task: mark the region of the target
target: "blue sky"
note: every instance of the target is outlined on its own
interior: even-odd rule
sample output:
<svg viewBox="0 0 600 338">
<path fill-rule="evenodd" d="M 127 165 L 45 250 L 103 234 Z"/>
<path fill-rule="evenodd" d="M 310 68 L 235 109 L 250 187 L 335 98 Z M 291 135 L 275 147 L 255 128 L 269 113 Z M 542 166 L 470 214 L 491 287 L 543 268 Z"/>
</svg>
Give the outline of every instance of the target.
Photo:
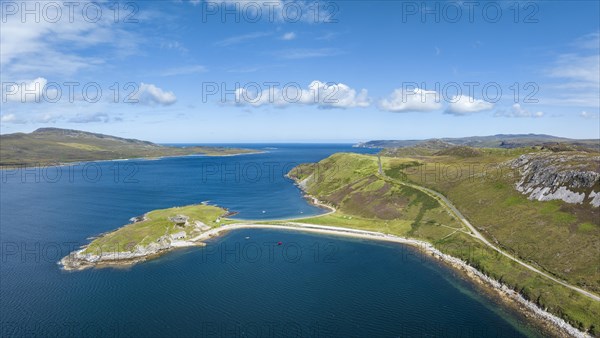
<svg viewBox="0 0 600 338">
<path fill-rule="evenodd" d="M 578 138 L 600 138 L 599 2 L 595 1 L 495 2 L 348 1 L 312 2 L 278 0 L 267 2 L 237 1 L 138 1 L 128 8 L 121 2 L 118 15 L 110 3 L 77 3 L 71 18 L 67 7 L 58 9 L 39 1 L 38 21 L 34 14 L 21 15 L 28 9 L 36 12 L 35 2 L 22 3 L 2 0 L 1 59 L 2 102 L 0 128 L 2 133 L 28 132 L 40 127 L 72 128 L 161 142 L 351 142 L 375 139 L 403 139 L 484 135 L 503 133 L 541 133 Z M 69 86 L 73 86 L 73 98 L 69 98 Z M 96 88 L 103 92 L 96 98 Z"/>
</svg>

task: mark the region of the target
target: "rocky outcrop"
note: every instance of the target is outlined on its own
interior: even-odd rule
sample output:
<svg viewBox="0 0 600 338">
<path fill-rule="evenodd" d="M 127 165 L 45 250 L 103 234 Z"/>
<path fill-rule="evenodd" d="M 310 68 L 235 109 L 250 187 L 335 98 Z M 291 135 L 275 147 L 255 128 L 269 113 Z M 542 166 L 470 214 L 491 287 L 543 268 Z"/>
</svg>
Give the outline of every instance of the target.
<svg viewBox="0 0 600 338">
<path fill-rule="evenodd" d="M 143 260 L 147 257 L 159 254 L 172 248 L 172 241 L 170 237 L 166 235 L 161 237 L 156 241 L 145 246 L 137 245 L 130 251 L 91 253 L 86 253 L 87 246 L 78 251 L 76 251 L 60 260 L 60 264 L 67 270 L 80 270 L 100 264 L 114 265 L 119 264 L 132 264 Z"/>
<path fill-rule="evenodd" d="M 546 201 L 551 200 L 561 200 L 568 203 L 581 204 L 589 204 L 594 207 L 600 207 L 600 156 L 591 156 L 583 154 L 569 153 L 535 153 L 522 155 L 518 158 L 508 163 L 511 168 L 518 170 L 521 179 L 516 183 L 516 189 L 526 195 L 532 200 Z"/>
</svg>

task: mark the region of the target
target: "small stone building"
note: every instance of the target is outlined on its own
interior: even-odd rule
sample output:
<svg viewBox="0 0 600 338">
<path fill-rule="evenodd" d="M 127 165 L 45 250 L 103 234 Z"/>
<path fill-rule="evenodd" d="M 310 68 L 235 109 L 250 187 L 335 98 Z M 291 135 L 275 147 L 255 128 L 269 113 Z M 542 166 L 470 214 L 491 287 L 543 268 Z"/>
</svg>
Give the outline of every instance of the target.
<svg viewBox="0 0 600 338">
<path fill-rule="evenodd" d="M 181 227 L 186 226 L 188 225 L 188 221 L 189 217 L 184 215 L 177 215 L 173 217 L 171 217 L 168 219 L 176 224 L 176 225 Z"/>
</svg>

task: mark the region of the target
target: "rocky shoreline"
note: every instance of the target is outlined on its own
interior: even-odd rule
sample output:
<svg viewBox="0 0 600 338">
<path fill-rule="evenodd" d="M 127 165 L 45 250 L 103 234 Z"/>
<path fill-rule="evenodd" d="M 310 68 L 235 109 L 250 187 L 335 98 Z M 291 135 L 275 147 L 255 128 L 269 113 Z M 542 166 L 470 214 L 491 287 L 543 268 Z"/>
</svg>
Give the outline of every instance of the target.
<svg viewBox="0 0 600 338">
<path fill-rule="evenodd" d="M 564 320 L 542 309 L 534 303 L 524 298 L 522 295 L 496 280 L 486 275 L 458 258 L 444 254 L 431 246 L 427 248 L 431 251 L 431 255 L 443 261 L 450 266 L 462 272 L 473 281 L 494 291 L 501 300 L 509 305 L 517 305 L 517 308 L 527 316 L 532 317 L 540 323 L 546 330 L 550 330 L 553 334 L 563 337 L 592 337 L 592 336 L 575 328 Z"/>
<path fill-rule="evenodd" d="M 152 243 L 146 246 L 136 246 L 133 251 L 109 252 L 104 252 L 100 254 L 95 254 L 85 253 L 89 245 L 87 245 L 63 258 L 59 262 L 63 269 L 67 271 L 76 271 L 94 267 L 107 266 L 127 266 L 136 264 L 159 256 L 176 248 L 195 246 L 202 246 L 206 244 L 190 240 L 186 241 L 174 241 L 162 240 L 156 243 Z"/>
</svg>

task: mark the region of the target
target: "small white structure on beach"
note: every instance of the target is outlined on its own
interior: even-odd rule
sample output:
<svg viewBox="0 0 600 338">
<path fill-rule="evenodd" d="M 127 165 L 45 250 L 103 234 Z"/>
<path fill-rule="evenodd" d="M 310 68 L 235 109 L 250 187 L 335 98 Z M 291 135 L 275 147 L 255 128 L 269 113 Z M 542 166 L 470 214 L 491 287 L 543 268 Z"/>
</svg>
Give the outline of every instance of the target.
<svg viewBox="0 0 600 338">
<path fill-rule="evenodd" d="M 181 231 L 170 235 L 171 239 L 173 240 L 177 240 L 182 239 L 186 237 L 186 233 L 185 231 Z"/>
</svg>

